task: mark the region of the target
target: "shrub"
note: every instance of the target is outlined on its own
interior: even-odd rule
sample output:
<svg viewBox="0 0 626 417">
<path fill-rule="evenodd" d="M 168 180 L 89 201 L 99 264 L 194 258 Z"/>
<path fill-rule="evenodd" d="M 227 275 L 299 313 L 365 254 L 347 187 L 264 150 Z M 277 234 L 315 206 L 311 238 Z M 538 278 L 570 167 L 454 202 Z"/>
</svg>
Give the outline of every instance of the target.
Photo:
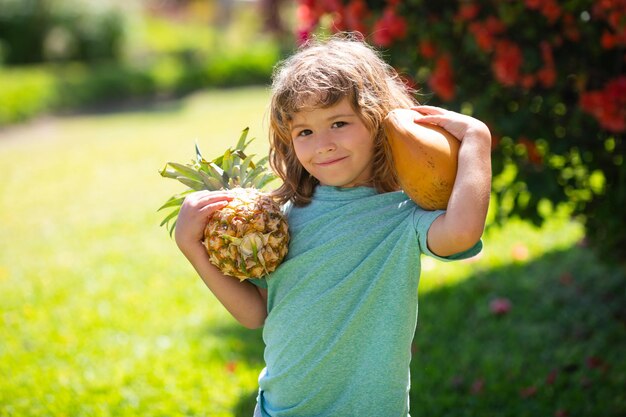
<svg viewBox="0 0 626 417">
<path fill-rule="evenodd" d="M 56 81 L 53 75 L 44 68 L 31 68 L 26 70 L 8 70 L 0 71 L 0 126 L 7 124 L 25 120 L 43 112 L 50 110 L 53 106 L 57 98 Z"/>
<path fill-rule="evenodd" d="M 121 12 L 110 6 L 104 6 L 95 2 L 83 2 L 76 0 L 0 0 L 0 41 L 4 64 L 15 65 L 38 63 L 49 61 L 76 61 L 93 62 L 101 60 L 110 60 L 119 58 L 123 37 L 124 19 Z"/>
<path fill-rule="evenodd" d="M 255 48 L 214 53 L 209 55 L 181 53 L 158 55 L 136 64 L 128 64 L 113 62 L 101 62 L 96 65 L 90 65 L 80 62 L 0 69 L 0 126 L 23 121 L 41 114 L 64 110 L 75 110 L 85 106 L 108 104 L 132 100 L 149 100 L 155 97 L 174 97 L 201 88 L 263 84 L 269 81 L 273 66 L 279 57 L 278 47 L 270 43 L 258 42 Z"/>
<path fill-rule="evenodd" d="M 319 29 L 361 31 L 369 41 L 383 49 L 390 63 L 406 76 L 407 82 L 418 87 L 430 103 L 475 116 L 489 124 L 494 140 L 493 151 L 495 218 L 499 222 L 511 216 L 522 216 L 538 223 L 555 212 L 557 206 L 565 204 L 585 221 L 589 240 L 604 254 L 611 254 L 623 261 L 626 242 L 626 216 L 619 214 L 626 203 L 624 152 L 624 134 L 626 130 L 626 77 L 624 73 L 626 37 L 626 3 L 622 0 L 532 0 L 498 1 L 480 0 L 410 1 L 386 0 L 300 0 L 298 38 L 305 39 L 314 31 Z"/>
<path fill-rule="evenodd" d="M 118 101 L 141 97 L 150 97 L 155 91 L 155 83 L 149 73 L 133 67 L 110 62 L 92 66 L 88 66 L 78 63 L 56 67 L 56 77 L 58 90 L 56 108 L 63 109 L 76 109 L 82 106 Z"/>
</svg>

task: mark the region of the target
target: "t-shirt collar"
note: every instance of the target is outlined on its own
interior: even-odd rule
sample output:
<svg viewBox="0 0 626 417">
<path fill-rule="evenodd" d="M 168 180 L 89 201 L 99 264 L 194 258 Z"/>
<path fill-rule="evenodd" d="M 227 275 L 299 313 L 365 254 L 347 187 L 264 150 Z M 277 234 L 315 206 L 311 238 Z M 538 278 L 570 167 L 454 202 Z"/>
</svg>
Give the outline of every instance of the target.
<svg viewBox="0 0 626 417">
<path fill-rule="evenodd" d="M 360 198 L 372 196 L 378 194 L 375 188 L 363 186 L 346 188 L 331 186 L 318 185 L 315 189 L 314 195 L 314 199 L 318 200 L 335 201 L 345 201 L 358 199 Z"/>
</svg>

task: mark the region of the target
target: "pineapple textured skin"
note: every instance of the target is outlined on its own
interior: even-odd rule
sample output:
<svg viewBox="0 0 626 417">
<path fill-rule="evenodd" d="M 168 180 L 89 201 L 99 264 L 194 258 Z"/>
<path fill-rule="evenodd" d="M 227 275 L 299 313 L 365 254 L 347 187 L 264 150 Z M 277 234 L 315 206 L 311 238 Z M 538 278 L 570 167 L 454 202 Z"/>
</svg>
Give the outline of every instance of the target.
<svg viewBox="0 0 626 417">
<path fill-rule="evenodd" d="M 258 190 L 251 188 L 236 188 L 231 191 L 235 196 L 226 206 L 212 214 L 204 231 L 205 239 L 204 243 L 211 262 L 225 274 L 244 280 L 250 278 L 258 278 L 274 271 L 282 261 L 287 253 L 289 239 L 288 226 L 278 204 L 268 195 Z"/>
</svg>

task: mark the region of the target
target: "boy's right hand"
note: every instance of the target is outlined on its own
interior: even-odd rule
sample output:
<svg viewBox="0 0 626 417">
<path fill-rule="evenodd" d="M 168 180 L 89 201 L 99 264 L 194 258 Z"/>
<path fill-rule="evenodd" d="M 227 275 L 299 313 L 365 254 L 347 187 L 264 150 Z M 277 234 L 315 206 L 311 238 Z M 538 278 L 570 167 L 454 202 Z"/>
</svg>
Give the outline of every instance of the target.
<svg viewBox="0 0 626 417">
<path fill-rule="evenodd" d="M 226 206 L 233 198 L 227 191 L 198 191 L 187 195 L 181 207 L 176 224 L 175 233 L 175 240 L 180 250 L 187 256 L 195 249 L 202 246 L 202 242 L 204 238 L 204 230 L 212 213 Z"/>
</svg>

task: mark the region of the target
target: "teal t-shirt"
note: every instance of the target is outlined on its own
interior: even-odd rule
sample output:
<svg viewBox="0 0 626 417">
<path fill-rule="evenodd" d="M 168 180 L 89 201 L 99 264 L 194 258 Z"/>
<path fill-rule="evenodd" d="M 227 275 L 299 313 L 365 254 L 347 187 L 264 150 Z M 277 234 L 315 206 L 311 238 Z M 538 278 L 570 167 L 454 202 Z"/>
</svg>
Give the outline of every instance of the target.
<svg viewBox="0 0 626 417">
<path fill-rule="evenodd" d="M 268 288 L 268 312 L 263 331 L 266 367 L 259 377 L 259 406 L 263 416 L 279 417 L 294 416 L 408 416 L 408 410 L 410 348 L 417 321 L 417 291 L 420 272 L 420 254 L 437 257 L 429 251 L 426 244 L 427 231 L 432 223 L 444 211 L 423 211 L 402 192 L 378 194 L 373 188 L 361 187 L 345 189 L 318 185 L 311 204 L 305 207 L 292 207 L 287 209 L 291 238 L 289 253 L 280 267 L 265 280 L 254 283 Z M 470 250 L 443 260 L 460 259 L 477 254 L 483 246 L 480 241 Z"/>
</svg>

